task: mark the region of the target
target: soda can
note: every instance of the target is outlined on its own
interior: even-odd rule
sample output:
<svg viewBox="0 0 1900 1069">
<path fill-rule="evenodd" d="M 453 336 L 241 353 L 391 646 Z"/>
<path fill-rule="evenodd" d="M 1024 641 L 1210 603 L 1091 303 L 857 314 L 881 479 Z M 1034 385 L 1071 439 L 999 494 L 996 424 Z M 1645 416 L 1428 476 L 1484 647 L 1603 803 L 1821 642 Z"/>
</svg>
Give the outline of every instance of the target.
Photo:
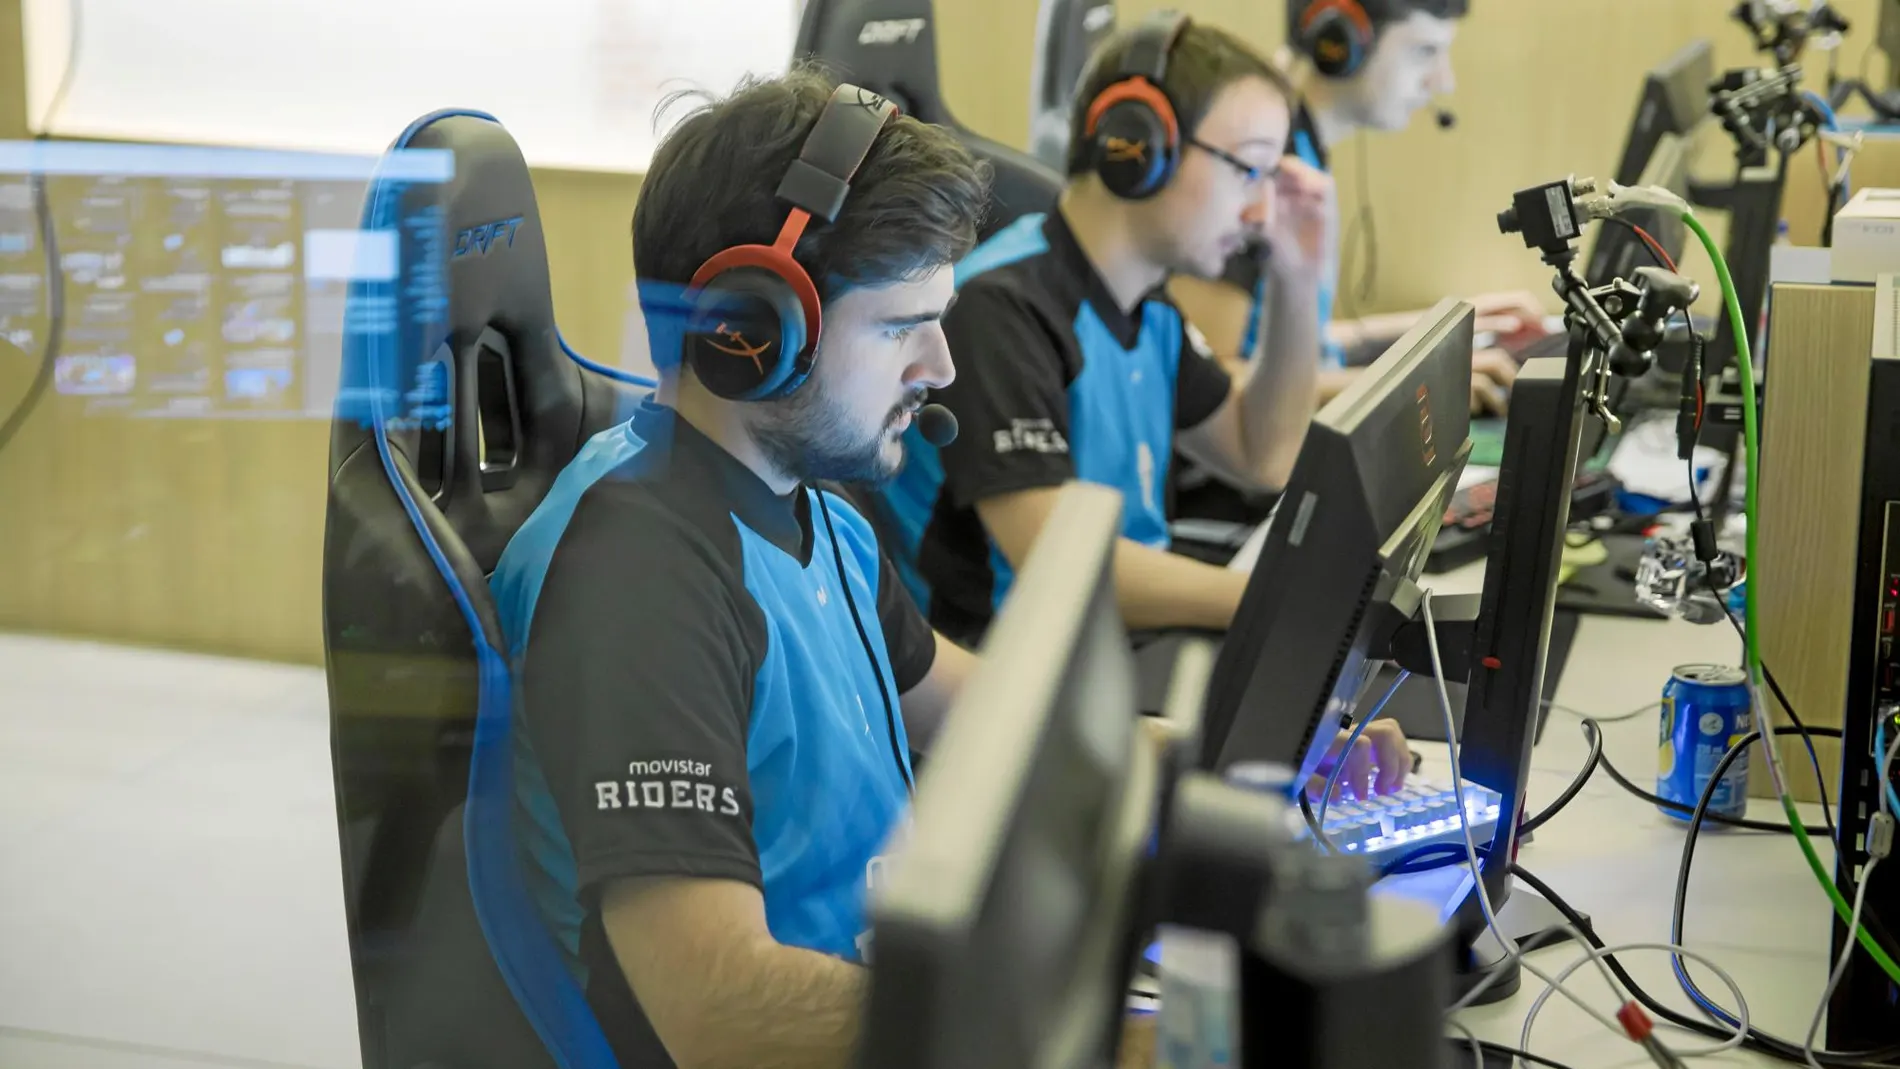
<svg viewBox="0 0 1900 1069">
<path fill-rule="evenodd" d="M 1694 664 L 1677 667 L 1662 692 L 1660 723 L 1658 793 L 1659 797 L 1694 809 L 1724 753 L 1753 730 L 1751 698 L 1743 670 L 1726 665 Z M 1744 752 L 1732 763 L 1711 795 L 1708 813 L 1730 818 L 1741 818 L 1746 810 L 1749 754 Z M 1662 812 L 1686 822 L 1691 816 L 1665 808 Z"/>
</svg>

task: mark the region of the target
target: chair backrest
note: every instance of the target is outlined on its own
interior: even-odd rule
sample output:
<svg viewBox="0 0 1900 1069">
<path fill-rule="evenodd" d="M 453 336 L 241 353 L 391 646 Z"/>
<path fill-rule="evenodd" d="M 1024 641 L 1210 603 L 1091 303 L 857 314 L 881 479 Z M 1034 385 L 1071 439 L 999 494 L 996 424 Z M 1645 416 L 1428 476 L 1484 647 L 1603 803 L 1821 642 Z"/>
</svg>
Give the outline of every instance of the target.
<svg viewBox="0 0 1900 1069">
<path fill-rule="evenodd" d="M 804 9 L 795 54 L 818 58 L 839 78 L 879 93 L 894 101 L 905 114 L 952 129 L 978 157 L 987 160 L 995 171 L 991 208 L 981 236 L 987 237 L 1024 214 L 1051 209 L 1061 188 L 1063 176 L 1027 154 L 973 132 L 955 120 L 944 102 L 939 79 L 934 30 L 934 0 L 810 0 Z"/>
<path fill-rule="evenodd" d="M 472 112 L 441 112 L 417 121 L 396 145 L 453 152 L 455 177 L 443 187 L 378 181 L 371 187 L 364 228 L 385 229 L 441 216 L 423 239 L 404 230 L 404 252 L 438 259 L 444 301 L 424 315 L 428 287 L 409 277 L 398 285 L 403 323 L 435 320 L 427 335 L 405 326 L 395 341 L 346 340 L 341 397 L 360 399 L 396 366 L 446 386 L 447 424 L 386 423 L 387 455 L 359 409 L 340 406 L 332 433 L 323 586 L 333 757 L 348 918 L 366 1067 L 405 1069 L 432 1061 L 463 1066 L 570 1065 L 535 1040 L 540 1020 L 516 1007 L 521 978 L 495 965 L 468 888 L 482 861 L 494 864 L 497 852 L 463 836 L 464 801 L 472 814 L 471 759 L 499 712 L 506 754 L 507 672 L 495 651 L 506 651 L 485 579 L 505 546 L 585 440 L 614 421 L 619 397 L 608 380 L 568 359 L 555 326 L 545 244 L 528 170 L 515 141 L 492 118 Z M 390 296 L 353 287 L 347 321 L 369 324 Z M 490 812 L 510 801 L 491 791 L 482 792 Z M 461 1022 L 444 1030 L 417 1026 L 434 1019 Z"/>
<path fill-rule="evenodd" d="M 1094 49 L 1114 31 L 1116 11 L 1113 0 L 1040 0 L 1031 81 L 1030 128 L 1030 154 L 1048 166 L 1062 171 L 1067 166 L 1073 105 L 1079 82 Z"/>
</svg>

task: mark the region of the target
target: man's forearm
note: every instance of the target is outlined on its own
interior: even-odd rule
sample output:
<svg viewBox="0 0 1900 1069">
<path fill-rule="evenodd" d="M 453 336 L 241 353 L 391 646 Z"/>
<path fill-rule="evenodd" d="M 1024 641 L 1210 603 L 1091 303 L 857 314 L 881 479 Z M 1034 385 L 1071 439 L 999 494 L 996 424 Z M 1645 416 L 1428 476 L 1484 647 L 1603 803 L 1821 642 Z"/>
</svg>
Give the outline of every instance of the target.
<svg viewBox="0 0 1900 1069">
<path fill-rule="evenodd" d="M 1119 543 L 1114 564 L 1117 594 L 1125 625 L 1132 630 L 1180 627 L 1225 630 L 1230 626 L 1245 589 L 1248 574 L 1221 568 L 1123 538 Z"/>
<path fill-rule="evenodd" d="M 765 940 L 731 954 L 738 959 L 707 970 L 703 975 L 723 977 L 722 982 L 703 992 L 700 1012 L 694 1016 L 691 1037 L 662 1036 L 680 1069 L 848 1069 L 857 1046 L 869 976 L 863 967 L 823 954 Z"/>
<path fill-rule="evenodd" d="M 602 891 L 602 924 L 631 991 L 679 1069 L 848 1069 L 856 1045 L 869 974 L 861 967 L 824 954 L 780 944 L 768 933 L 762 896 L 756 887 L 735 881 L 678 878 L 614 883 Z"/>
<path fill-rule="evenodd" d="M 1257 482 L 1275 490 L 1286 485 L 1316 407 L 1321 331 L 1317 313 L 1317 293 L 1310 279 L 1290 279 L 1277 275 L 1270 275 L 1267 293 L 1267 322 L 1262 352 L 1256 355 L 1242 394 L 1242 418 L 1249 465 Z"/>
</svg>

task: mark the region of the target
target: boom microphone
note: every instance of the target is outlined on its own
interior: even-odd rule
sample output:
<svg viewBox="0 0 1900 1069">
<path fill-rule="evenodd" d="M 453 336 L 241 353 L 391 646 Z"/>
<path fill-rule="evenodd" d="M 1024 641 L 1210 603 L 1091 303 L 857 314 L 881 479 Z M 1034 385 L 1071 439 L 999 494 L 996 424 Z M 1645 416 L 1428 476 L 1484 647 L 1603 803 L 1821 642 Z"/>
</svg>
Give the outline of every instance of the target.
<svg viewBox="0 0 1900 1069">
<path fill-rule="evenodd" d="M 931 403 L 923 406 L 916 417 L 917 426 L 921 435 L 930 445 L 940 448 L 952 443 L 958 435 L 958 421 L 953 412 L 941 404 Z"/>
</svg>

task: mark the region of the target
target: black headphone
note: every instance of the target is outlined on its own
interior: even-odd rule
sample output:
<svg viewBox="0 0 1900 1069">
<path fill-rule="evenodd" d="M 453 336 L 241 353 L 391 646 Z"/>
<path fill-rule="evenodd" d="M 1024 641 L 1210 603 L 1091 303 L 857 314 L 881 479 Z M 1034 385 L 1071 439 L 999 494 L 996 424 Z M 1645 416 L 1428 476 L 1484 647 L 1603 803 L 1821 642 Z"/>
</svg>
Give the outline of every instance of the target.
<svg viewBox="0 0 1900 1069">
<path fill-rule="evenodd" d="M 777 189 L 776 197 L 791 207 L 774 244 L 733 245 L 711 256 L 693 275 L 686 295 L 690 308 L 682 355 L 704 386 L 718 396 L 739 402 L 783 398 L 798 388 L 811 372 L 822 327 L 822 311 L 817 286 L 792 253 L 812 218 L 834 223 L 850 189 L 850 183 L 886 124 L 899 112 L 895 105 L 879 95 L 852 85 L 838 85 Z"/>
<path fill-rule="evenodd" d="M 1143 199 L 1154 195 L 1164 188 L 1177 169 L 1183 136 L 1175 108 L 1164 87 L 1168 58 L 1177 40 L 1189 24 L 1188 17 L 1177 12 L 1162 11 L 1149 16 L 1133 30 L 1116 79 L 1093 98 L 1086 111 L 1083 133 L 1088 140 L 1091 166 L 1110 192 L 1123 199 Z"/>
<path fill-rule="evenodd" d="M 1315 0 L 1302 9 L 1294 21 L 1294 38 L 1301 53 L 1309 57 L 1318 73 L 1329 78 L 1350 78 L 1360 70 L 1373 49 L 1379 25 L 1360 0 Z"/>
</svg>

